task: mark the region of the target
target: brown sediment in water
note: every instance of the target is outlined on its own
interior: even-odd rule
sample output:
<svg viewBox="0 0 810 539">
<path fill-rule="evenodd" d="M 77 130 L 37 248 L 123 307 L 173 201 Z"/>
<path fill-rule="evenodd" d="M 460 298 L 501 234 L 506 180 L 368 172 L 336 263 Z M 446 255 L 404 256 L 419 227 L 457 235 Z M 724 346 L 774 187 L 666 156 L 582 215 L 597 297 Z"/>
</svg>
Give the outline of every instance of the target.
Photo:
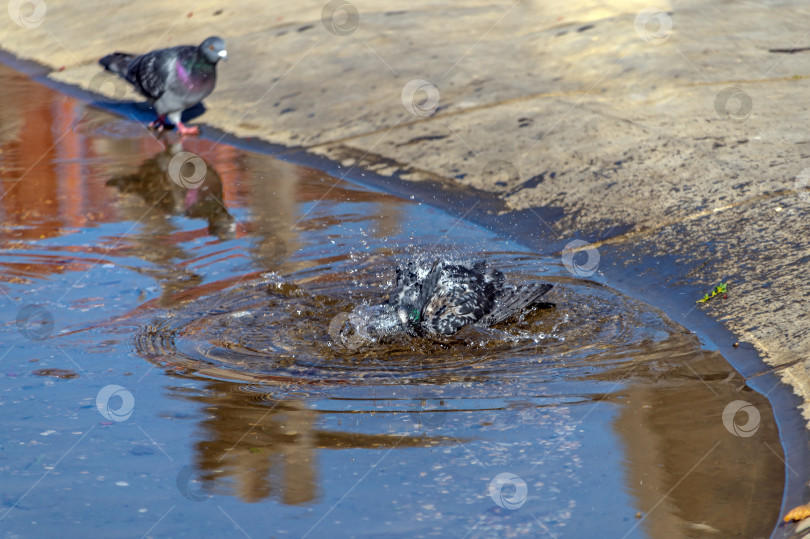
<svg viewBox="0 0 810 539">
<path fill-rule="evenodd" d="M 49 377 L 60 379 L 67 379 L 76 378 L 80 375 L 74 371 L 68 369 L 54 368 L 42 368 L 31 372 L 36 376 Z"/>
</svg>

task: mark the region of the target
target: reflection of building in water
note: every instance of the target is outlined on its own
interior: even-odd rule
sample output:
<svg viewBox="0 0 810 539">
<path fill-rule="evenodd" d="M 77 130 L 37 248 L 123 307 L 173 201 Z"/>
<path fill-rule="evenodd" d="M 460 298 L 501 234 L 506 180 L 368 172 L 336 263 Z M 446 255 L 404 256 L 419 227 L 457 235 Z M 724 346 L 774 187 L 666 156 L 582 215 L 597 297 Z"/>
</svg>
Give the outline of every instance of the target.
<svg viewBox="0 0 810 539">
<path fill-rule="evenodd" d="M 207 489 L 216 494 L 227 488 L 248 503 L 272 497 L 286 504 L 296 505 L 314 501 L 318 494 L 317 453 L 323 449 L 381 449 L 423 447 L 436 447 L 458 443 L 457 439 L 441 437 L 376 434 L 321 430 L 317 428 L 318 412 L 309 409 L 302 400 L 274 400 L 262 394 L 241 390 L 238 384 L 226 382 L 211 382 L 203 396 L 182 396 L 204 403 L 207 418 L 200 423 L 202 439 L 196 445 L 196 466 Z"/>
<path fill-rule="evenodd" d="M 69 234 L 73 227 L 82 227 L 91 222 L 104 221 L 113 213 L 112 205 L 103 188 L 88 184 L 88 165 L 96 156 L 86 139 L 74 131 L 74 125 L 82 113 L 73 101 L 41 85 L 32 83 L 26 76 L 0 64 L 0 78 L 3 82 L 0 92 L 0 214 L 4 226 L 0 227 L 0 241 L 35 240 Z"/>
<path fill-rule="evenodd" d="M 719 353 L 704 351 L 695 353 L 696 347 L 684 347 L 677 342 L 663 343 L 668 357 L 652 366 L 637 365 L 627 370 L 625 379 L 643 379 L 618 393 L 621 412 L 614 422 L 613 427 L 625 449 L 625 476 L 629 491 L 643 519 L 635 522 L 652 538 L 698 537 L 769 537 L 779 515 L 785 474 L 781 444 L 770 405 L 765 397 L 747 388 L 742 377 L 732 369 Z M 761 419 L 756 433 L 750 437 L 735 436 L 723 425 L 723 413 L 726 406 L 737 400 L 747 401 L 759 411 Z M 684 340 L 684 335 L 674 335 L 670 340 Z M 745 423 L 745 414 L 741 413 L 737 423 Z"/>
<path fill-rule="evenodd" d="M 203 139 L 185 140 L 185 148 L 205 160 L 209 173 L 200 188 L 183 190 L 166 173 L 171 154 L 183 148 L 170 148 L 141 163 L 142 156 L 155 152 L 158 143 L 135 122 L 77 103 L 1 65 L 0 76 L 5 84 L 0 90 L 0 189 L 0 244 L 24 240 L 37 240 L 66 235 L 96 223 L 130 221 L 142 232 L 132 246 L 128 232 L 126 241 L 112 241 L 102 246 L 107 257 L 127 256 L 133 249 L 143 260 L 154 261 L 157 267 L 149 269 L 159 281 L 165 273 L 177 285 L 197 277 L 186 273 L 174 279 L 166 266 L 189 258 L 177 245 L 203 235 L 202 231 L 177 230 L 167 215 L 181 215 L 208 220 L 208 232 L 223 239 L 234 234 L 234 221 L 226 207 L 247 207 L 250 215 L 242 219 L 239 233 L 250 238 L 250 250 L 240 249 L 240 256 L 250 256 L 253 268 L 276 270 L 300 247 L 299 226 L 321 226 L 319 221 L 306 222 L 314 215 L 344 200 L 368 201 L 380 204 L 379 234 L 388 234 L 394 212 L 385 206 L 397 204 L 392 197 L 332 186 L 333 180 L 321 172 Z M 62 265 L 27 262 L 23 272 L 47 273 L 65 271 Z M 94 180 L 99 177 L 116 177 L 117 188 L 134 196 L 124 196 Z M 164 140 L 174 139 L 169 132 Z"/>
</svg>

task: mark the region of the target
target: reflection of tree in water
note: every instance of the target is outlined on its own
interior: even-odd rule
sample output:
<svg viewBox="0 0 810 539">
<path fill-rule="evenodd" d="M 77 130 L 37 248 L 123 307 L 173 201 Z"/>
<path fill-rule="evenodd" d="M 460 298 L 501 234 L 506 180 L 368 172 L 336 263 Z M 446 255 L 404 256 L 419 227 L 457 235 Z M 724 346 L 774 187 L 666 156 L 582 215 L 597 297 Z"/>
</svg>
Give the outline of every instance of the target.
<svg viewBox="0 0 810 539">
<path fill-rule="evenodd" d="M 426 447 L 436 447 L 458 443 L 456 438 L 381 434 L 369 434 L 317 429 L 318 412 L 310 409 L 300 399 L 278 400 L 268 395 L 242 391 L 239 385 L 227 382 L 210 382 L 204 395 L 183 396 L 204 404 L 207 418 L 201 422 L 203 439 L 195 444 L 196 460 L 194 465 L 198 470 L 207 490 L 214 492 L 229 489 L 245 502 L 256 502 L 271 496 L 290 506 L 314 501 L 318 494 L 317 451 L 323 449 L 380 449 Z"/>
<path fill-rule="evenodd" d="M 108 180 L 107 185 L 116 187 L 121 193 L 134 194 L 140 197 L 148 207 L 168 215 L 182 215 L 192 218 L 207 219 L 209 233 L 223 240 L 233 236 L 235 229 L 234 219 L 229 213 L 223 202 L 223 189 L 221 177 L 210 164 L 195 156 L 204 167 L 199 170 L 205 175 L 198 181 L 190 182 L 191 188 L 187 188 L 170 173 L 170 166 L 172 159 L 183 151 L 182 143 L 177 142 L 149 159 L 144 160 L 136 172 Z M 187 170 L 182 170 L 182 174 L 189 174 Z"/>
<path fill-rule="evenodd" d="M 625 473 L 628 489 L 643 517 L 637 524 L 650 537 L 768 537 L 780 510 L 785 471 L 778 430 L 767 398 L 747 387 L 746 382 L 719 353 L 700 350 L 694 337 L 674 333 L 671 337 L 654 345 L 660 360 L 641 364 L 632 362 L 611 372 L 609 378 L 628 380 L 626 387 L 618 392 L 623 406 L 612 424 L 625 450 Z M 741 398 L 759 410 L 762 419 L 756 434 L 750 437 L 733 436 L 724 426 L 722 418 L 726 405 Z"/>
</svg>

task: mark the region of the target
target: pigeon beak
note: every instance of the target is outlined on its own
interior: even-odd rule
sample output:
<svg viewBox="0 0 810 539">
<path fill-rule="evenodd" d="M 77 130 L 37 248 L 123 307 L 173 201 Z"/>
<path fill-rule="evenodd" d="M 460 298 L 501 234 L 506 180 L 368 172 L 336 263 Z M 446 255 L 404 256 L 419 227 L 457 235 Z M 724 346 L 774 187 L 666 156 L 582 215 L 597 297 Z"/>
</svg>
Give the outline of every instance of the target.
<svg viewBox="0 0 810 539">
<path fill-rule="evenodd" d="M 227 52 L 226 50 L 222 50 L 218 52 L 218 55 L 222 60 L 227 61 Z"/>
</svg>

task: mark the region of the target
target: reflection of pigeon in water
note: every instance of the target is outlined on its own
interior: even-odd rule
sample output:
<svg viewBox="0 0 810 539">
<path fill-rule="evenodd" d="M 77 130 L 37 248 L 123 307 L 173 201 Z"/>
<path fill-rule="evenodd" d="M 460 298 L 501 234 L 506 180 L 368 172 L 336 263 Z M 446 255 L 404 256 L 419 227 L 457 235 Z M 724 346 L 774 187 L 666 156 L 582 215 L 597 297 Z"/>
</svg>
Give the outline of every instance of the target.
<svg viewBox="0 0 810 539">
<path fill-rule="evenodd" d="M 490 326 L 503 321 L 528 308 L 541 304 L 540 298 L 553 287 L 549 284 L 537 283 L 514 283 L 507 281 L 503 273 L 496 269 L 488 268 L 485 261 L 471 263 L 439 261 L 423 263 L 410 262 L 396 269 L 396 285 L 387 302 L 378 306 L 358 308 L 348 320 L 350 324 L 340 329 L 344 342 L 354 334 L 363 339 L 373 339 L 403 333 L 421 336 L 453 335 L 468 324 Z"/>
<path fill-rule="evenodd" d="M 223 39 L 211 36 L 198 46 L 180 46 L 152 51 L 140 56 L 117 52 L 104 57 L 98 62 L 108 70 L 117 74 L 135 86 L 137 90 L 147 97 L 158 115 L 158 119 L 149 126 L 161 129 L 166 123 L 165 118 L 175 125 L 181 134 L 198 134 L 200 130 L 196 127 L 188 128 L 181 123 L 181 115 L 183 111 L 199 103 L 213 91 L 216 81 L 216 64 L 221 59 L 228 59 Z"/>
<path fill-rule="evenodd" d="M 207 220 L 209 233 L 223 239 L 232 238 L 235 232 L 235 219 L 228 211 L 223 201 L 223 179 L 211 165 L 199 158 L 199 166 L 205 170 L 205 175 L 197 182 L 185 186 L 172 175 L 172 162 L 183 158 L 183 146 L 179 142 L 166 147 L 166 149 L 143 161 L 137 170 L 132 173 L 115 177 L 107 181 L 108 186 L 116 187 L 121 193 L 134 194 L 141 198 L 151 210 L 156 209 L 170 215 L 184 215 L 190 218 L 201 218 Z"/>
</svg>

